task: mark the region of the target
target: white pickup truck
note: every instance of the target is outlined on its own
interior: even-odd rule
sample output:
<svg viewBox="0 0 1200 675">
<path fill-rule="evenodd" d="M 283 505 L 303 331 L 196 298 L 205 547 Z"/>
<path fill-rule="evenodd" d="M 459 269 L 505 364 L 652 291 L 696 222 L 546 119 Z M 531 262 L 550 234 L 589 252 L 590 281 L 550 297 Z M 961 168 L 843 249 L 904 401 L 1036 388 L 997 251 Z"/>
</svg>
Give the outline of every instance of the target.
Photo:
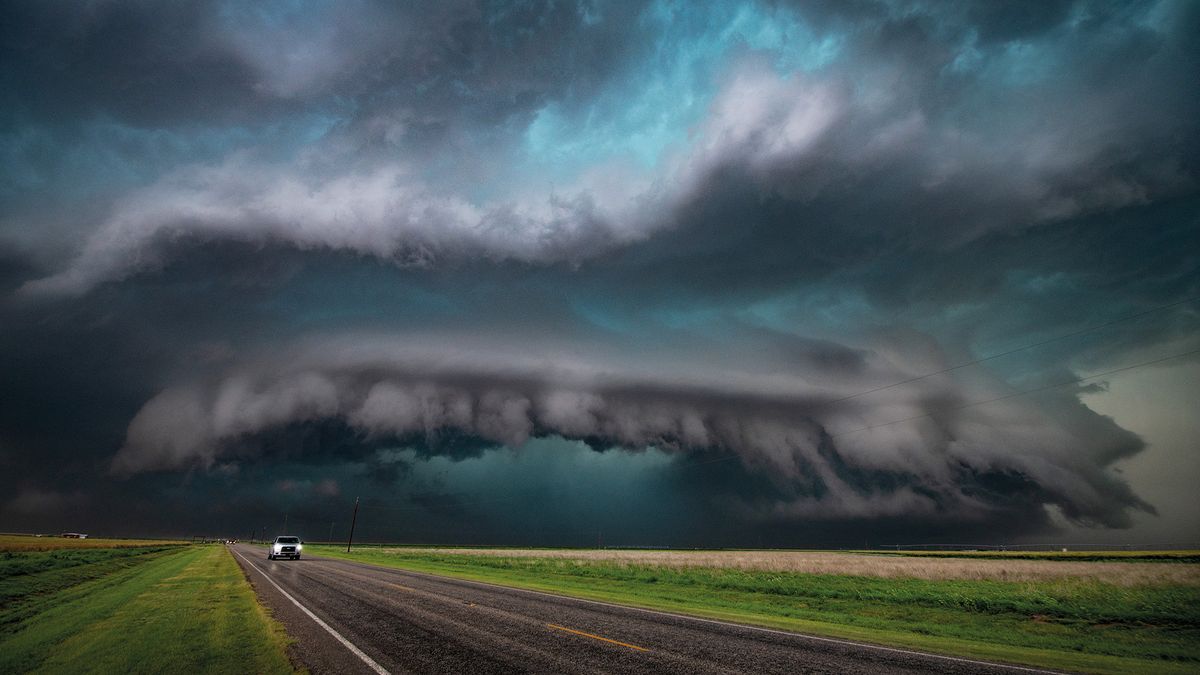
<svg viewBox="0 0 1200 675">
<path fill-rule="evenodd" d="M 269 560 L 274 560 L 282 558 L 288 558 L 296 560 L 300 560 L 303 547 L 300 538 L 295 536 L 277 536 L 268 550 L 267 556 Z"/>
</svg>

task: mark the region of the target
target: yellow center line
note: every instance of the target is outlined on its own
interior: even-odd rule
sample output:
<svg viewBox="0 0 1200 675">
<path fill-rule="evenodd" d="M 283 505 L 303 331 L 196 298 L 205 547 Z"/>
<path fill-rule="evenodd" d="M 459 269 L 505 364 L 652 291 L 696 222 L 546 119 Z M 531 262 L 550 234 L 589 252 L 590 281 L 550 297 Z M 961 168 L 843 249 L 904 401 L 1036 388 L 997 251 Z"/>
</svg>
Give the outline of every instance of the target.
<svg viewBox="0 0 1200 675">
<path fill-rule="evenodd" d="M 546 623 L 547 627 L 590 638 L 605 642 L 614 644 L 639 651 L 649 651 L 649 649 L 639 646 L 619 641 L 593 634 L 577 630 L 554 624 Z"/>
</svg>

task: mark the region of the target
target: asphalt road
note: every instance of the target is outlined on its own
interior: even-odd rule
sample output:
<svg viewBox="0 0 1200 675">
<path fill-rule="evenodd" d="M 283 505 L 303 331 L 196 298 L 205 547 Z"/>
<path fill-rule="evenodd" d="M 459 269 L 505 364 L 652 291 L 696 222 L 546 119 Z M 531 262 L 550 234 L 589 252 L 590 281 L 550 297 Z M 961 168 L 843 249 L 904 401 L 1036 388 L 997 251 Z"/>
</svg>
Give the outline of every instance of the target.
<svg viewBox="0 0 1200 675">
<path fill-rule="evenodd" d="M 508 673 L 521 672 L 580 673 L 997 673 L 1014 674 L 1046 671 L 951 658 L 686 617 L 326 558 L 308 558 L 298 561 L 267 561 L 265 548 L 242 544 L 231 547 L 259 596 L 296 640 L 293 656 L 314 673 Z"/>
</svg>

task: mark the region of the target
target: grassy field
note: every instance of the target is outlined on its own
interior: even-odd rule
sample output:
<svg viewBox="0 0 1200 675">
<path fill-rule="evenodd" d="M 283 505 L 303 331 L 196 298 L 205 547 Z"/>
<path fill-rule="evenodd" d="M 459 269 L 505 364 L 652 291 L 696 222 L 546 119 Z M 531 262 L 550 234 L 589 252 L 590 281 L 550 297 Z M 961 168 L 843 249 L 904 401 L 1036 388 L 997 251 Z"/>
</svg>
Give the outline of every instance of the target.
<svg viewBox="0 0 1200 675">
<path fill-rule="evenodd" d="M 104 539 L 98 538 L 76 539 L 49 536 L 43 537 L 28 535 L 0 534 L 0 552 L 37 551 L 50 551 L 64 549 L 91 549 L 136 548 L 151 546 L 179 545 L 187 542 L 175 540 L 117 539 Z"/>
<path fill-rule="evenodd" d="M 384 551 L 397 554 L 468 555 L 508 558 L 537 558 L 669 567 L 674 568 L 711 567 L 776 572 L 944 580 L 948 579 L 1034 582 L 1057 579 L 1088 580 L 1127 586 L 1174 584 L 1200 586 L 1200 564 L 1161 564 L 1165 562 L 1186 562 L 1186 559 L 1162 557 L 1154 553 L 1109 559 L 1109 564 L 1100 564 L 1061 553 L 1043 554 L 1041 558 L 1010 557 L 1002 553 L 974 557 L 910 555 L 901 553 L 753 550 L 714 550 L 552 549 L 379 547 Z"/>
<path fill-rule="evenodd" d="M 0 672 L 131 672 L 195 671 L 223 673 L 290 673 L 294 671 L 285 654 L 286 638 L 281 626 L 265 614 L 233 558 L 221 545 L 153 546 L 42 551 L 6 551 L 0 554 Z"/>
<path fill-rule="evenodd" d="M 880 556 L 943 558 L 1054 560 L 1095 561 L 1125 561 L 1200 563 L 1200 550 L 1173 550 L 1151 551 L 1127 550 L 1106 551 L 1100 550 L 1036 551 L 1008 551 L 988 550 L 984 551 L 952 550 L 941 551 L 931 550 L 907 550 L 885 551 L 852 551 L 850 552 Z"/>
<path fill-rule="evenodd" d="M 845 553 L 791 552 L 539 551 L 361 547 L 348 555 L 339 547 L 310 546 L 311 553 L 740 622 L 966 656 L 1063 669 L 1105 673 L 1200 673 L 1200 585 L 1194 563 L 942 559 L 925 556 L 875 556 Z M 1016 580 L 999 565 L 1046 566 Z M 1108 572 L 1130 565 L 1150 565 L 1133 580 Z M 1088 573 L 1076 573 L 1077 564 L 1095 568 Z M 988 567 L 982 572 L 969 570 L 979 563 Z"/>
</svg>

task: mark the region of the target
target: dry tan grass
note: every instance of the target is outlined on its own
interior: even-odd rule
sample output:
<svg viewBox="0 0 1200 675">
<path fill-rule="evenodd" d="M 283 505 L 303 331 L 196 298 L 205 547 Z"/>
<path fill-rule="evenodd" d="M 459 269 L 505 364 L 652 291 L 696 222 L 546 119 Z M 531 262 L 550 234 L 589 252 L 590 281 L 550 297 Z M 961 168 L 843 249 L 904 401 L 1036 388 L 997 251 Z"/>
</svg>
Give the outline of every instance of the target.
<svg viewBox="0 0 1200 675">
<path fill-rule="evenodd" d="M 1107 560 L 1125 558 L 1134 560 L 1151 558 L 1155 561 L 1166 561 L 1193 562 L 1200 557 L 1200 550 L 1099 550 L 1093 549 L 1083 550 L 917 550 L 897 549 L 877 554 L 922 557 L 1014 558 L 1025 558 L 1063 560 L 1080 559 L 1088 560 L 1101 557 Z"/>
<path fill-rule="evenodd" d="M 442 554 L 557 559 L 582 563 L 603 562 L 625 565 L 645 565 L 681 568 L 708 567 L 814 574 L 834 574 L 892 578 L 987 580 L 1026 582 L 1049 580 L 1074 579 L 1099 581 L 1125 586 L 1173 584 L 1200 586 L 1200 565 L 1187 563 L 1125 562 L 1097 562 L 1070 560 L 1034 560 L 995 558 L 951 558 L 886 556 L 856 553 L 779 551 L 693 551 L 482 549 L 443 548 L 395 548 L 383 550 L 397 554 Z"/>
<path fill-rule="evenodd" d="M 39 537 L 27 535 L 0 535 L 0 552 L 8 551 L 19 552 L 45 551 L 67 549 L 123 548 L 183 544 L 187 542 L 168 540 L 106 539 L 98 538 L 76 539 L 51 536 Z"/>
</svg>

